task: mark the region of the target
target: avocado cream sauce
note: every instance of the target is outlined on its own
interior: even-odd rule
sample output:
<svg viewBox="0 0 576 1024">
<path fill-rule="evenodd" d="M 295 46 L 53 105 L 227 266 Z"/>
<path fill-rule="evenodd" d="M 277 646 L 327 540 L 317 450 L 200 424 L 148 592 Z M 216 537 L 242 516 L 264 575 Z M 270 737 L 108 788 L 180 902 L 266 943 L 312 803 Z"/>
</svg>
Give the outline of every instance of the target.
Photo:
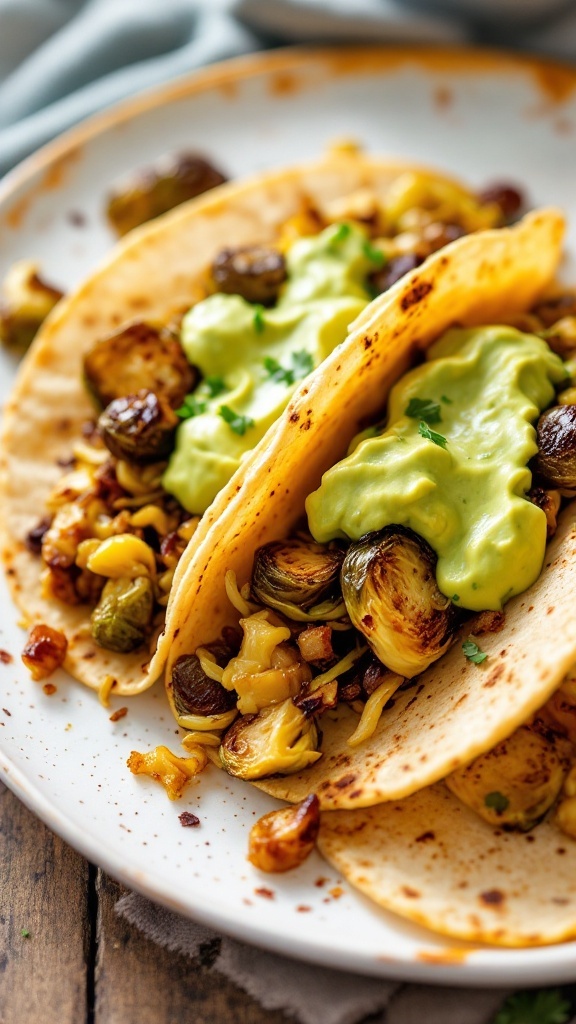
<svg viewBox="0 0 576 1024">
<path fill-rule="evenodd" d="M 183 421 L 177 432 L 176 447 L 163 477 L 163 486 L 191 513 L 202 514 L 239 466 L 244 455 L 258 443 L 270 425 L 279 417 L 301 379 L 324 359 L 346 336 L 348 326 L 366 306 L 370 298 L 366 286 L 367 275 L 375 268 L 364 230 L 349 224 L 332 225 L 318 235 L 295 241 L 286 256 L 288 278 L 278 303 L 271 310 L 256 306 L 235 295 L 216 293 L 196 305 L 183 318 L 181 340 L 188 360 L 198 368 L 204 380 L 193 394 L 195 415 Z"/>
<path fill-rule="evenodd" d="M 427 541 L 438 555 L 437 578 L 439 589 L 459 606 L 473 610 L 500 609 L 506 600 L 530 586 L 541 572 L 546 542 L 546 517 L 525 495 L 531 485 L 531 473 L 526 464 L 537 451 L 534 420 L 554 399 L 554 385 L 566 379 L 564 364 L 540 338 L 507 327 L 493 326 L 466 330 L 451 330 L 429 349 L 426 362 L 405 375 L 390 393 L 387 427 L 364 432 L 353 440 L 348 457 L 325 473 L 320 488 L 308 498 L 306 505 L 311 533 L 321 543 L 340 536 L 354 540 L 393 523 L 407 526 Z"/>
</svg>

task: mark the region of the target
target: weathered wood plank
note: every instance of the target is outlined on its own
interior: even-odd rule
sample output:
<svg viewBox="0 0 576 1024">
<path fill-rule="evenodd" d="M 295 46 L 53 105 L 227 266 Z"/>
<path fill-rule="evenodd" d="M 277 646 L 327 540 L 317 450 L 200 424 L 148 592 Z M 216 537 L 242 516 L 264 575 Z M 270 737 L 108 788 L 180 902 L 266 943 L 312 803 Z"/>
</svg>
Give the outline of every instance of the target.
<svg viewBox="0 0 576 1024">
<path fill-rule="evenodd" d="M 172 1024 L 176 1021 L 189 1024 L 286 1024 L 287 1019 L 282 1013 L 266 1011 L 224 977 L 183 956 L 158 947 L 113 912 L 114 905 L 124 890 L 100 871 L 98 880 L 99 912 L 96 982 L 95 1024 Z"/>
<path fill-rule="evenodd" d="M 87 909 L 88 863 L 47 829 L 0 782 L 0 1024 L 21 1024 L 25 1021 L 35 1020 L 47 1024 L 84 1024 L 86 1016 L 88 926 Z"/>
</svg>

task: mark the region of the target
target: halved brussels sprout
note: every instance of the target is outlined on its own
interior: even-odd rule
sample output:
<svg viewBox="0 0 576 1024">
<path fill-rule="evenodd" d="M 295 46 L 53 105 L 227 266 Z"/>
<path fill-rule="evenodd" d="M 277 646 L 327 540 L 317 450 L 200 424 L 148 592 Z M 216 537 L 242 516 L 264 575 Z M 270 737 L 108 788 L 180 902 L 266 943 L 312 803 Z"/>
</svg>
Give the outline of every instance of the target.
<svg viewBox="0 0 576 1024">
<path fill-rule="evenodd" d="M 173 448 L 175 435 L 179 420 L 165 399 L 151 391 L 141 390 L 137 394 L 115 399 L 110 403 L 99 417 L 98 424 L 104 443 L 110 452 L 118 458 L 141 464 L 154 463 L 167 458 Z"/>
<path fill-rule="evenodd" d="M 291 619 L 299 621 L 324 621 L 342 618 L 346 613 L 339 585 L 339 575 L 344 555 L 340 548 L 323 546 L 301 538 L 290 538 L 284 541 L 272 542 L 258 549 L 255 556 L 251 585 L 252 593 L 262 604 L 275 609 Z"/>
<path fill-rule="evenodd" d="M 530 725 L 523 726 L 487 753 L 479 756 L 467 766 L 452 773 L 445 779 L 446 785 L 463 802 L 491 825 L 523 831 L 532 829 L 555 802 L 559 794 L 570 764 L 571 746 L 570 742 L 537 720 Z"/>
<path fill-rule="evenodd" d="M 537 437 L 538 453 L 532 462 L 533 470 L 554 487 L 572 490 L 576 488 L 576 405 L 558 405 L 543 413 L 537 424 Z"/>
<path fill-rule="evenodd" d="M 8 347 L 23 351 L 28 348 L 39 328 L 52 309 L 62 297 L 63 293 L 39 277 L 37 264 L 24 260 L 16 263 L 11 267 L 3 283 L 0 298 L 0 342 Z"/>
<path fill-rule="evenodd" d="M 107 580 L 98 604 L 94 609 L 91 618 L 91 633 L 96 642 L 106 649 L 122 653 L 127 653 L 136 649 L 146 641 L 151 629 L 154 607 L 154 589 L 150 577 L 138 577 L 134 579 L 121 578 Z"/>
<path fill-rule="evenodd" d="M 319 742 L 319 735 L 314 719 L 310 718 L 289 699 L 281 703 L 268 706 L 255 715 L 243 716 L 234 723 L 226 734 L 220 748 L 220 756 L 223 767 L 229 774 L 245 779 L 258 779 L 277 773 L 285 775 L 300 771 L 320 758 L 321 754 L 317 749 Z"/>
<path fill-rule="evenodd" d="M 394 672 L 408 678 L 418 675 L 443 654 L 450 644 L 457 622 L 457 614 L 450 600 L 438 591 L 435 577 L 436 555 L 427 543 L 410 530 L 392 525 L 377 533 L 370 534 L 351 546 L 345 556 L 341 574 L 342 593 L 351 622 L 366 638 L 370 646 L 381 662 Z"/>
<path fill-rule="evenodd" d="M 278 250 L 261 246 L 247 246 L 233 249 L 224 249 L 214 259 L 211 270 L 214 283 L 218 291 L 242 296 L 247 302 L 269 305 L 278 299 L 280 288 L 287 275 L 284 257 Z"/>
<path fill-rule="evenodd" d="M 123 235 L 135 227 L 170 210 L 176 206 L 205 192 L 228 180 L 204 158 L 194 153 L 183 153 L 173 156 L 165 157 L 153 166 L 136 172 L 113 190 L 108 199 L 107 212 L 108 219 L 119 235 Z"/>
<path fill-rule="evenodd" d="M 156 396 L 162 396 L 173 409 L 181 405 L 186 394 L 192 390 L 197 381 L 198 375 L 188 363 L 179 341 L 170 331 L 142 322 L 133 322 L 96 343 L 84 358 L 84 373 L 86 385 L 99 405 L 106 407 L 115 399 L 136 394 L 142 390 L 152 391 Z"/>
<path fill-rule="evenodd" d="M 190 715 L 212 716 L 224 713 L 235 707 L 237 696 L 235 692 L 227 690 L 217 681 L 208 677 L 202 668 L 199 658 L 195 655 L 183 655 L 176 660 L 173 668 L 171 684 L 175 709 L 179 716 Z M 236 652 L 223 641 L 216 641 L 206 645 L 204 649 L 211 653 L 220 667 L 225 667 Z"/>
</svg>

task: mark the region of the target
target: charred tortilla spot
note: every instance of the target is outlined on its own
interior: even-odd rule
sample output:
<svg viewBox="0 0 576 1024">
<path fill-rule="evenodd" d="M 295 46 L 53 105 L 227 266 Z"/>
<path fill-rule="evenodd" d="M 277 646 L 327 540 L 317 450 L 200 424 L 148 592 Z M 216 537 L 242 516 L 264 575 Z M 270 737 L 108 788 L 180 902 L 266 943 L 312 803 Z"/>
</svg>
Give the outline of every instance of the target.
<svg viewBox="0 0 576 1024">
<path fill-rule="evenodd" d="M 402 892 L 404 896 L 411 899 L 415 899 L 420 898 L 421 894 L 419 891 L 409 886 L 402 886 Z"/>
<path fill-rule="evenodd" d="M 364 340 L 364 349 L 366 350 L 370 349 L 373 343 L 372 339 L 368 338 L 370 337 L 365 337 Z"/>
<path fill-rule="evenodd" d="M 426 831 L 419 836 L 415 838 L 415 842 L 421 843 L 436 839 L 434 831 Z"/>
<path fill-rule="evenodd" d="M 500 906 L 505 900 L 505 896 L 499 889 L 494 889 L 483 892 L 479 894 L 480 901 L 488 906 Z"/>
<path fill-rule="evenodd" d="M 300 414 L 297 412 L 295 412 L 291 414 L 290 418 L 290 422 L 296 423 L 298 422 L 300 418 Z"/>
<path fill-rule="evenodd" d="M 342 789 L 352 785 L 356 780 L 357 777 L 355 773 L 350 773 L 342 777 L 334 782 L 334 787 L 338 789 Z"/>
<path fill-rule="evenodd" d="M 488 678 L 483 684 L 483 688 L 493 688 L 504 673 L 504 666 L 500 665 L 496 665 L 492 670 Z"/>
</svg>

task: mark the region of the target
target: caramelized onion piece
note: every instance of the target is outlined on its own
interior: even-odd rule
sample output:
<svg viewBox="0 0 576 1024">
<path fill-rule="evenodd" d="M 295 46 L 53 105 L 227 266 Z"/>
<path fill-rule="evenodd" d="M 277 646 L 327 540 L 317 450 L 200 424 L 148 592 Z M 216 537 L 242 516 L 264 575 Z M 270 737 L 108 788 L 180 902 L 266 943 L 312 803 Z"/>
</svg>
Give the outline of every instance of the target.
<svg viewBox="0 0 576 1024">
<path fill-rule="evenodd" d="M 49 676 L 62 665 L 65 659 L 67 648 L 67 639 L 63 633 L 45 624 L 38 624 L 32 628 L 22 654 L 22 660 L 31 673 L 34 680 L 38 681 Z"/>
</svg>

